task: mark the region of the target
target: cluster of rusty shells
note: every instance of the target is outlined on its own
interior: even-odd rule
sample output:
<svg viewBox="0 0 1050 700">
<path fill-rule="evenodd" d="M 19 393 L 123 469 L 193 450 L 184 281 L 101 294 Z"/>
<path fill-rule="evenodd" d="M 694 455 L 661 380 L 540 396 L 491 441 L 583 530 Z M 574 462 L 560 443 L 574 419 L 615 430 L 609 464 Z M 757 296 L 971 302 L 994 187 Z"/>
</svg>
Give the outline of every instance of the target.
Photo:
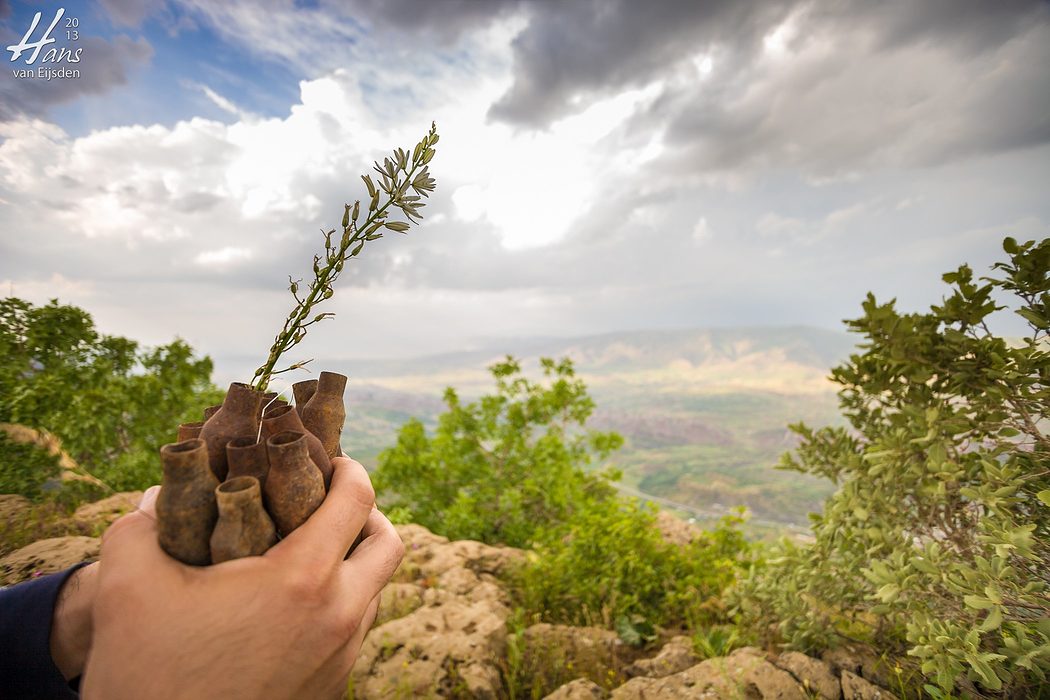
<svg viewBox="0 0 1050 700">
<path fill-rule="evenodd" d="M 156 505 L 159 544 L 168 554 L 186 564 L 202 566 L 248 556 L 260 555 L 305 522 L 324 499 L 331 482 L 333 458 L 341 454 L 340 435 L 345 417 L 343 398 L 347 376 L 323 371 L 318 378 L 293 385 L 294 407 L 273 393 L 264 393 L 242 383 L 231 384 L 222 404 L 204 410 L 204 421 L 179 425 L 177 442 L 162 446 L 160 453 L 163 471 L 162 487 Z"/>
</svg>

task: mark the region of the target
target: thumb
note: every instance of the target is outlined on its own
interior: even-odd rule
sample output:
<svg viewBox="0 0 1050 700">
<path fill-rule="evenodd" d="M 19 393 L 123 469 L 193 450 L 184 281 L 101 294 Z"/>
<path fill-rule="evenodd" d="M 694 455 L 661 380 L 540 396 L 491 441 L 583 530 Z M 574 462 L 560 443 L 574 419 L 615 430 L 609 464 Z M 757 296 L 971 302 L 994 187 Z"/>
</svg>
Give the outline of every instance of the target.
<svg viewBox="0 0 1050 700">
<path fill-rule="evenodd" d="M 147 489 L 144 493 L 138 505 L 137 510 L 155 519 L 156 517 L 156 501 L 161 489 L 160 485 L 154 485 Z"/>
<path fill-rule="evenodd" d="M 152 486 L 144 493 L 137 510 L 129 513 L 116 520 L 102 535 L 101 561 L 118 563 L 123 560 L 129 560 L 141 563 L 158 559 L 166 559 L 158 544 L 156 522 L 156 502 L 161 486 Z"/>
</svg>

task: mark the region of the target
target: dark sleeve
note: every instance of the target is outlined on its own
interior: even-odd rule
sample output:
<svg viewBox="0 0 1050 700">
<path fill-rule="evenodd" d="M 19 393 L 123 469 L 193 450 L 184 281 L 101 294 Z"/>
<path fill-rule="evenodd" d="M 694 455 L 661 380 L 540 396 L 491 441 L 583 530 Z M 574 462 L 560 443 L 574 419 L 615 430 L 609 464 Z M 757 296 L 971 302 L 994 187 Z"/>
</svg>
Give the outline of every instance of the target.
<svg viewBox="0 0 1050 700">
<path fill-rule="evenodd" d="M 85 562 L 59 573 L 41 577 L 0 590 L 0 696 L 12 699 L 59 699 L 79 697 L 54 664 L 50 651 L 50 637 L 52 617 L 58 594 L 62 586 L 75 571 L 88 563 Z"/>
</svg>

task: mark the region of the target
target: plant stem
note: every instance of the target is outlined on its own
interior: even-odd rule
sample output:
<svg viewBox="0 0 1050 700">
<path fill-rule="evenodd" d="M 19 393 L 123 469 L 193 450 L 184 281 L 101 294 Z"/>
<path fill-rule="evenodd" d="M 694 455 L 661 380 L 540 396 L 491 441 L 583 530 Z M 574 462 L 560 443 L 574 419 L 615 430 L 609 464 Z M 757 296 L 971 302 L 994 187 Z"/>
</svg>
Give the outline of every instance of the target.
<svg viewBox="0 0 1050 700">
<path fill-rule="evenodd" d="M 410 188 L 424 197 L 433 190 L 435 182 L 428 175 L 426 166 L 435 154 L 433 147 L 438 141 L 436 126 L 432 125 L 430 132 L 414 149 L 409 166 L 408 153 L 398 149 L 394 151 L 393 160 L 385 159 L 383 168 L 376 162 L 375 169 L 383 178 L 378 190 L 367 175 L 363 177 L 372 198 L 368 217 L 359 228 L 357 220 L 361 200 L 346 206 L 343 221 L 343 234 L 336 249 L 332 247 L 331 237 L 335 230 L 325 233 L 326 258 L 324 266 L 319 265 L 321 257 L 314 256 L 314 280 L 305 299 L 300 300 L 297 293 L 299 283 L 290 281 L 290 289 L 297 303 L 287 317 L 281 331 L 275 338 L 266 361 L 255 373 L 250 386 L 258 390 L 265 390 L 273 375 L 302 367 L 310 360 L 299 362 L 281 370 L 274 370 L 280 357 L 304 337 L 309 326 L 334 314 L 320 314 L 312 320 L 307 320 L 315 305 L 331 297 L 334 292 L 332 285 L 346 262 L 360 253 L 365 242 L 383 237 L 379 229 L 385 227 L 402 233 L 408 231 L 409 223 L 385 221 L 391 205 L 400 208 L 409 222 L 419 217 L 418 208 L 424 206 L 419 197 L 407 195 Z M 389 195 L 380 206 L 378 194 L 380 189 Z"/>
</svg>

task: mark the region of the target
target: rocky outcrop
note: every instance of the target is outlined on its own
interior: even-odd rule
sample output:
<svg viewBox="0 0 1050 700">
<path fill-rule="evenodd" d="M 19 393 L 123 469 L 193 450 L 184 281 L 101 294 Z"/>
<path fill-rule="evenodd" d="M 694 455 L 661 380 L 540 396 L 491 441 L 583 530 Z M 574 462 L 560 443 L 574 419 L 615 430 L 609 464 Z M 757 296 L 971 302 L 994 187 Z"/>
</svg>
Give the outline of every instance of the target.
<svg viewBox="0 0 1050 700">
<path fill-rule="evenodd" d="M 843 645 L 833 649 L 825 650 L 821 655 L 822 660 L 829 664 L 834 673 L 841 675 L 847 671 L 883 688 L 888 687 L 893 683 L 893 679 L 889 663 L 874 653 L 871 649 L 856 645 Z"/>
<path fill-rule="evenodd" d="M 817 696 L 822 700 L 838 700 L 841 696 L 841 686 L 839 680 L 828 663 L 813 658 L 799 652 L 790 651 L 780 654 L 773 662 L 776 666 L 789 672 L 796 678 L 806 691 Z"/>
<path fill-rule="evenodd" d="M 770 663 L 758 649 L 744 648 L 734 652 L 727 657 L 706 660 L 681 672 L 661 678 L 635 678 L 611 692 L 613 700 L 665 700 L 691 698 L 715 698 L 744 697 L 765 700 L 806 700 L 806 693 L 792 675 Z"/>
<path fill-rule="evenodd" d="M 704 533 L 703 529 L 664 510 L 659 510 L 656 514 L 655 525 L 665 540 L 672 544 L 684 545 L 702 537 Z"/>
<path fill-rule="evenodd" d="M 869 650 L 847 646 L 824 653 L 821 660 L 794 651 L 768 655 L 755 648 L 740 648 L 727 656 L 699 661 L 687 636 L 672 637 L 657 650 L 644 652 L 624 644 L 614 632 L 600 628 L 539 623 L 509 631 L 510 600 L 498 577 L 524 556 L 523 551 L 471 541 L 450 541 L 414 524 L 397 527 L 406 547 L 406 555 L 393 580 L 383 592 L 377 622 L 367 637 L 351 676 L 352 698 L 365 700 L 411 697 L 492 698 L 506 697 L 511 682 L 528 696 L 567 700 L 619 699 L 623 700 L 739 697 L 751 700 L 896 700 L 884 681 L 886 664 Z M 45 538 L 0 558 L 0 578 L 6 585 L 59 570 L 99 556 L 100 540 L 91 536 Z M 140 492 L 120 494 L 79 508 L 69 520 L 83 531 L 100 532 L 121 514 L 137 507 Z M 0 496 L 0 513 L 16 518 L 33 518 L 34 506 L 22 497 Z"/>
<path fill-rule="evenodd" d="M 841 677 L 842 696 L 844 700 L 897 700 L 896 696 L 887 690 L 877 686 L 848 670 L 843 670 Z"/>
<path fill-rule="evenodd" d="M 423 605 L 423 596 L 426 589 L 419 585 L 413 583 L 395 582 L 387 585 L 382 592 L 379 609 L 374 626 L 378 627 L 386 622 L 406 616 Z"/>
<path fill-rule="evenodd" d="M 591 681 L 605 688 L 614 687 L 626 679 L 621 670 L 639 654 L 622 641 L 615 632 L 595 627 L 582 627 L 538 623 L 524 629 L 521 675 L 529 679 L 532 688 L 542 690 L 557 688 L 574 679 L 581 678 Z"/>
<path fill-rule="evenodd" d="M 627 677 L 639 677 L 660 678 L 683 671 L 697 664 L 699 660 L 693 651 L 692 641 L 686 636 L 676 636 L 666 643 L 656 655 L 650 658 L 641 659 L 631 664 L 625 668 L 624 672 Z"/>
<path fill-rule="evenodd" d="M 397 527 L 406 547 L 405 557 L 384 597 L 387 607 L 378 625 L 368 635 L 351 676 L 354 699 L 361 700 L 422 696 L 496 698 L 502 690 L 501 669 L 506 660 L 508 607 L 506 593 L 498 584 L 495 576 L 523 554 L 518 550 L 470 541 L 451 542 L 415 524 Z"/>
<path fill-rule="evenodd" d="M 608 693 L 600 686 L 588 679 L 582 678 L 572 681 L 562 686 L 553 692 L 544 697 L 544 700 L 601 700 L 608 697 Z"/>
<path fill-rule="evenodd" d="M 33 503 L 27 498 L 21 495 L 9 494 L 0 495 L 0 522 L 9 523 L 14 523 L 28 516 L 33 507 Z"/>
<path fill-rule="evenodd" d="M 78 527 L 101 534 L 111 523 L 124 514 L 136 510 L 144 492 L 138 491 L 119 493 L 95 502 L 84 504 L 77 508 L 72 517 L 73 521 Z"/>
<path fill-rule="evenodd" d="M 0 559 L 0 576 L 5 584 L 13 584 L 35 576 L 58 572 L 80 562 L 97 558 L 99 554 L 101 542 L 97 537 L 72 536 L 39 540 L 27 546 L 12 552 Z"/>
</svg>

